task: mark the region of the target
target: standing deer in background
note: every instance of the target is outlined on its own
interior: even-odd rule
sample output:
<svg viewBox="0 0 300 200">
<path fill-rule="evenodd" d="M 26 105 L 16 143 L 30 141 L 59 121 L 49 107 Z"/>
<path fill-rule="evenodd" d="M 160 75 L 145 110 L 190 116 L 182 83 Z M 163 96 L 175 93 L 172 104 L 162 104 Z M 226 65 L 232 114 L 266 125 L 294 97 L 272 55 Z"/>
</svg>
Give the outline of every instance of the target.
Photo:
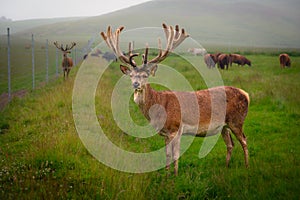
<svg viewBox="0 0 300 200">
<path fill-rule="evenodd" d="M 285 66 L 290 67 L 291 67 L 291 60 L 289 56 L 290 55 L 283 53 L 285 54 L 280 54 L 279 57 L 280 64 L 281 68 L 285 68 Z"/>
<path fill-rule="evenodd" d="M 166 58 L 168 54 L 184 41 L 189 35 L 185 33 L 184 28 L 180 31 L 178 25 L 174 28 L 163 24 L 163 29 L 167 39 L 166 49 L 162 51 L 160 38 L 159 41 L 159 54 L 154 58 L 148 61 L 148 45 L 143 56 L 143 64 L 138 67 L 133 58 L 139 54 L 133 54 L 131 48 L 129 48 L 129 53 L 126 57 L 122 52 L 119 45 L 119 36 L 124 27 L 118 28 L 114 34 L 109 26 L 107 33 L 101 32 L 102 37 L 120 60 L 131 67 L 120 65 L 121 71 L 126 75 L 130 76 L 134 92 L 134 101 L 139 107 L 144 116 L 149 120 L 151 125 L 159 132 L 159 134 L 165 137 L 166 151 L 166 169 L 168 170 L 172 161 L 174 161 L 174 174 L 178 175 L 178 161 L 180 154 L 180 139 L 183 134 L 187 134 L 202 137 L 213 135 L 221 132 L 227 147 L 226 165 L 228 166 L 234 144 L 231 135 L 230 131 L 234 134 L 241 144 L 244 152 L 245 165 L 248 166 L 248 152 L 246 138 L 243 132 L 243 124 L 247 114 L 250 100 L 248 95 L 245 91 L 233 87 L 223 86 L 192 92 L 166 91 L 157 91 L 153 90 L 147 80 L 150 75 L 154 76 L 160 62 Z M 196 103 L 192 102 L 194 98 Z"/>
<path fill-rule="evenodd" d="M 73 65 L 73 63 L 72 58 L 68 57 L 68 53 L 72 53 L 71 52 L 70 50 L 77 44 L 74 42 L 71 43 L 71 47 L 68 47 L 68 43 L 63 49 L 63 44 L 60 45 L 62 46 L 59 46 L 57 41 L 55 42 L 54 43 L 54 44 L 58 49 L 62 51 L 63 55 L 62 65 L 64 76 L 64 80 L 66 75 L 68 79 L 69 73 Z"/>
</svg>

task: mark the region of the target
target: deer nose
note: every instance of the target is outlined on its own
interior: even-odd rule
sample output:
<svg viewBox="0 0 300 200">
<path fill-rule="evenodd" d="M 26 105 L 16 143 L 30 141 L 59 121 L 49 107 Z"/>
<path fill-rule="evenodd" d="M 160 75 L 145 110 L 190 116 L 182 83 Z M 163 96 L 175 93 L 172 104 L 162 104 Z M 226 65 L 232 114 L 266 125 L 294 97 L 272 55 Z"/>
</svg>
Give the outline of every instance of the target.
<svg viewBox="0 0 300 200">
<path fill-rule="evenodd" d="M 135 82 L 132 84 L 134 89 L 138 88 L 140 85 L 138 82 Z"/>
</svg>

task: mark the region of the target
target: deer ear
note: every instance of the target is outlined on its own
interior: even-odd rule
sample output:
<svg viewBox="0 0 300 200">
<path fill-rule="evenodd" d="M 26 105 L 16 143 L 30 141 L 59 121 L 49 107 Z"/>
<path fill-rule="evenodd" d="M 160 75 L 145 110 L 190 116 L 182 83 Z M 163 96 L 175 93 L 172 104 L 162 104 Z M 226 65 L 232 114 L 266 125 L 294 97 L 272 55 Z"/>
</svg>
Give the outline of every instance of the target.
<svg viewBox="0 0 300 200">
<path fill-rule="evenodd" d="M 152 66 L 151 66 L 150 70 L 150 74 L 153 76 L 155 76 L 156 71 L 158 67 L 158 65 L 156 64 Z"/>
<path fill-rule="evenodd" d="M 120 69 L 122 72 L 123 73 L 126 75 L 128 75 L 131 71 L 127 66 L 121 65 L 120 64 Z"/>
</svg>

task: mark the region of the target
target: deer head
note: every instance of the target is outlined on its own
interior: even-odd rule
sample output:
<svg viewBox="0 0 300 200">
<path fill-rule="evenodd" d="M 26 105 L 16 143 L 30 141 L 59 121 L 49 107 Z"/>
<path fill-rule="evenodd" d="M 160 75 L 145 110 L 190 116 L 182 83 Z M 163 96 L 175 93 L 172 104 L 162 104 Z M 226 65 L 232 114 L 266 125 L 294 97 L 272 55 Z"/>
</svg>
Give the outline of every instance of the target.
<svg viewBox="0 0 300 200">
<path fill-rule="evenodd" d="M 145 52 L 142 56 L 143 61 L 141 66 L 137 66 L 136 62 L 134 61 L 134 57 L 140 55 L 136 53 L 132 53 L 132 47 L 130 42 L 129 45 L 129 51 L 128 56 L 125 56 L 121 50 L 119 44 L 119 36 L 124 27 L 121 27 L 116 30 L 113 34 L 110 25 L 107 30 L 107 33 L 101 32 L 101 35 L 107 44 L 109 48 L 111 48 L 120 61 L 127 65 L 120 65 L 120 69 L 125 75 L 129 75 L 131 79 L 133 88 L 134 88 L 135 92 L 142 92 L 145 87 L 147 80 L 150 75 L 154 76 L 157 69 L 158 63 L 162 62 L 169 54 L 173 50 L 183 42 L 189 36 L 184 29 L 180 30 L 178 25 L 175 26 L 175 31 L 172 26 L 167 26 L 166 24 L 162 24 L 162 26 L 166 36 L 167 42 L 165 50 L 162 50 L 161 40 L 158 39 L 159 52 L 157 56 L 150 60 L 148 60 L 148 45 L 146 45 Z"/>
<path fill-rule="evenodd" d="M 72 41 L 71 46 L 70 48 L 67 43 L 65 46 L 65 47 L 64 49 L 63 44 L 59 45 L 57 41 L 55 42 L 54 43 L 54 44 L 57 48 L 63 52 L 63 56 L 66 57 L 68 53 L 72 53 L 71 52 L 70 50 L 77 44 L 74 42 L 73 43 Z"/>
</svg>

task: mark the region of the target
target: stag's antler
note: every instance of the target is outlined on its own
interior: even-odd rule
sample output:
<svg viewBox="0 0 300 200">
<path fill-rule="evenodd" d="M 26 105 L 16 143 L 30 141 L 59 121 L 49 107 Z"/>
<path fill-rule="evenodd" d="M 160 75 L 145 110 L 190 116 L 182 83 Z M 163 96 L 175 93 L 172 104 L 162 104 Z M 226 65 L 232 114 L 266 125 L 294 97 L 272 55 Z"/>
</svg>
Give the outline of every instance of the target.
<svg viewBox="0 0 300 200">
<path fill-rule="evenodd" d="M 183 28 L 180 33 L 178 24 L 175 27 L 175 32 L 172 26 L 167 26 L 166 24 L 162 24 L 166 36 L 167 42 L 166 49 L 163 51 L 161 47 L 161 41 L 162 40 L 158 39 L 159 52 L 158 55 L 154 58 L 152 60 L 148 61 L 148 45 L 146 45 L 146 48 L 145 53 L 143 56 L 143 64 L 147 64 L 149 63 L 153 64 L 157 64 L 162 61 L 168 56 L 169 52 L 173 50 L 183 42 L 189 35 L 185 33 L 185 31 Z M 124 28 L 123 26 L 119 27 L 113 34 L 110 25 L 107 30 L 107 33 L 101 32 L 101 35 L 107 44 L 109 48 L 113 49 L 112 50 L 115 54 L 120 60 L 122 62 L 126 64 L 130 64 L 131 66 L 136 67 L 136 63 L 134 62 L 133 57 L 138 56 L 138 54 L 133 54 L 132 51 L 131 47 L 131 43 L 129 43 L 129 55 L 128 57 L 123 54 L 120 48 L 119 43 L 119 36 L 121 32 Z"/>
<path fill-rule="evenodd" d="M 54 44 L 59 50 L 64 51 L 62 43 L 60 47 L 57 41 L 55 41 Z"/>
<path fill-rule="evenodd" d="M 166 49 L 163 52 L 162 48 L 161 41 L 162 40 L 158 39 L 158 44 L 159 52 L 157 56 L 146 63 L 151 63 L 155 64 L 159 63 L 165 59 L 171 51 L 172 51 L 177 47 L 189 36 L 185 31 L 183 28 L 180 33 L 179 28 L 179 27 L 177 24 L 175 27 L 175 34 L 172 26 L 170 26 L 168 27 L 167 25 L 163 23 L 162 25 L 164 30 L 167 41 Z M 144 62 L 147 61 L 147 57 L 148 47 L 146 47 L 145 53 L 145 57 Z"/>
<path fill-rule="evenodd" d="M 71 43 L 71 47 L 69 48 L 67 44 L 64 50 L 63 45 L 62 43 L 59 47 L 59 45 L 57 41 L 55 41 L 54 44 L 58 49 L 65 52 L 66 51 L 68 51 L 72 49 L 76 44 L 77 43 L 73 42 Z"/>
<path fill-rule="evenodd" d="M 107 44 L 109 48 L 113 49 L 112 50 L 115 54 L 120 60 L 122 62 L 126 64 L 130 64 L 131 66 L 136 67 L 136 63 L 134 62 L 133 57 L 138 56 L 138 54 L 133 54 L 132 51 L 131 43 L 129 43 L 129 55 L 128 57 L 124 55 L 120 48 L 119 41 L 119 36 L 121 32 L 124 28 L 123 26 L 119 27 L 115 32 L 116 33 L 112 33 L 111 27 L 109 26 L 107 30 L 107 33 L 101 32 L 101 35 Z"/>
<path fill-rule="evenodd" d="M 70 49 L 67 44 L 65 50 L 66 51 L 68 51 L 72 49 L 76 44 L 77 43 L 73 42 L 72 41 Z"/>
</svg>

